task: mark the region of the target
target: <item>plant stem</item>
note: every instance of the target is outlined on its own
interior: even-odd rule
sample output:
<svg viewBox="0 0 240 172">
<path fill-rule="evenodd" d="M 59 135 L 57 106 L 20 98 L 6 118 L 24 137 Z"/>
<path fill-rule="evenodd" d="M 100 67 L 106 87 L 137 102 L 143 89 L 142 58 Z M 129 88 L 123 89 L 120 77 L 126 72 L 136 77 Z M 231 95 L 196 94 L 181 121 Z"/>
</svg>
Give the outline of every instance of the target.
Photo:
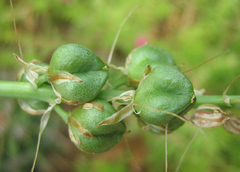
<svg viewBox="0 0 240 172">
<path fill-rule="evenodd" d="M 225 101 L 224 103 L 223 96 L 221 95 L 197 95 L 197 100 L 195 104 L 195 108 L 196 107 L 202 104 L 213 104 L 222 107 L 230 107 Z M 107 89 L 100 92 L 100 93 L 97 97 L 97 98 L 102 99 L 109 100 L 117 96 L 118 96 L 123 93 L 127 91 L 123 90 L 119 90 Z M 231 98 L 230 99 L 230 101 L 231 107 L 235 107 L 240 108 L 240 95 L 232 95 L 227 97 Z"/>
<path fill-rule="evenodd" d="M 109 100 L 113 99 L 113 98 L 118 96 L 127 91 L 125 90 L 119 90 L 109 89 L 105 89 L 107 90 L 102 90 L 98 95 L 96 98 L 99 99 Z"/>
<path fill-rule="evenodd" d="M 0 97 L 10 97 L 14 98 L 33 99 L 38 100 L 50 103 L 53 103 L 57 97 L 52 89 L 53 88 L 49 85 L 44 85 L 36 89 L 28 82 L 3 81 L 0 81 Z M 197 99 L 195 106 L 198 106 L 202 104 L 213 104 L 222 107 L 229 107 L 229 105 L 225 102 L 224 101 L 222 95 L 199 95 L 198 94 Z M 106 89 L 99 93 L 99 95 L 95 98 L 109 100 L 125 92 L 126 92 L 126 90 L 122 90 Z M 231 98 L 230 99 L 230 104 L 234 107 L 240 108 L 240 95 L 232 95 L 227 97 Z"/>
<path fill-rule="evenodd" d="M 55 104 L 54 110 L 64 121 L 67 125 L 68 123 L 68 112 L 63 109 L 58 103 L 56 106 Z"/>
<path fill-rule="evenodd" d="M 31 83 L 27 82 L 23 82 L 7 81 L 0 81 L 0 97 L 7 97 L 16 98 L 31 99 L 38 100 L 50 103 L 53 103 L 55 100 L 57 98 L 50 85 L 44 85 L 38 88 L 37 89 L 33 87 Z"/>
<path fill-rule="evenodd" d="M 212 104 L 222 107 L 230 107 L 225 101 L 224 103 L 223 96 L 221 95 L 203 95 L 201 96 L 197 96 L 197 100 L 195 106 L 198 106 L 202 104 Z M 230 99 L 230 102 L 231 106 L 238 107 L 240 107 L 239 104 L 240 106 L 240 95 L 232 95 L 227 97 L 231 98 Z"/>
<path fill-rule="evenodd" d="M 122 76 L 115 81 L 115 82 L 111 84 L 112 88 L 112 89 L 116 89 L 123 85 L 128 85 L 129 82 L 127 77 L 128 76 L 124 75 Z"/>
</svg>

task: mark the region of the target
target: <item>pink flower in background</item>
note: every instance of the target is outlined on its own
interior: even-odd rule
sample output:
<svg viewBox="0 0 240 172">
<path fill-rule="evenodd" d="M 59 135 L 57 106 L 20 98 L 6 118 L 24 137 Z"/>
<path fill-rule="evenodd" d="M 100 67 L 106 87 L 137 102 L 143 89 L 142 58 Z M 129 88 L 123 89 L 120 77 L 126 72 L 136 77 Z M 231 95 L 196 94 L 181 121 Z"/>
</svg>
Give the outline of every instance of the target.
<svg viewBox="0 0 240 172">
<path fill-rule="evenodd" d="M 147 38 L 143 36 L 139 36 L 136 40 L 136 45 L 137 47 L 145 45 L 147 42 Z"/>
</svg>

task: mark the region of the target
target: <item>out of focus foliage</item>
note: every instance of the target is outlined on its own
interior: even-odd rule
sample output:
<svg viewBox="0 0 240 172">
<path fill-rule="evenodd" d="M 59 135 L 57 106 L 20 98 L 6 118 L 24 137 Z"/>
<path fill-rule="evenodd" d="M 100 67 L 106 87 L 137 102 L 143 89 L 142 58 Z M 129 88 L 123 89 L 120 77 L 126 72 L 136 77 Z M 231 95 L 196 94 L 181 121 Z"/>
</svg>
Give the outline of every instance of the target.
<svg viewBox="0 0 240 172">
<path fill-rule="evenodd" d="M 181 1 L 175 0 L 120 0 L 116 1 L 108 0 L 13 0 L 14 10 L 19 40 L 22 46 L 23 58 L 27 61 L 35 59 L 49 63 L 52 52 L 59 46 L 68 43 L 79 43 L 89 48 L 106 61 L 109 52 L 114 38 L 121 23 L 131 9 L 138 5 L 136 9 L 123 27 L 113 55 L 113 64 L 124 65 L 124 61 L 129 52 L 138 45 L 141 40 L 151 44 L 160 46 L 168 51 L 176 60 L 183 71 L 193 68 L 210 58 L 229 49 L 228 53 L 186 74 L 193 83 L 196 89 L 204 88 L 207 94 L 221 94 L 234 77 L 240 74 L 239 66 L 240 62 L 240 0 L 197 0 L 185 0 Z M 106 153 L 94 156 L 86 155 L 75 148 L 68 138 L 66 126 L 54 113 L 43 135 L 36 171 L 113 171 L 159 171 L 164 169 L 164 136 L 159 136 L 146 132 L 142 132 L 136 123 L 134 117 L 127 119 L 127 126 L 132 132 L 127 135 L 128 144 L 123 140 L 118 146 Z M 31 116 L 21 111 L 15 100 L 1 98 L 0 109 L 0 171 L 30 171 L 35 151 L 40 117 Z M 180 171 L 228 171 L 240 171 L 240 158 L 239 153 L 240 137 L 229 134 L 221 128 L 210 130 L 204 130 L 206 137 L 199 133 L 197 137 L 186 156 Z M 13 20 L 9 0 L 0 0 L 0 79 L 15 80 L 17 72 L 21 68 L 13 57 L 11 53 L 19 54 L 16 35 L 13 28 Z M 185 125 L 170 135 L 168 140 L 169 146 L 168 153 L 169 171 L 174 171 L 184 151 L 197 128 Z M 236 81 L 229 90 L 229 94 L 240 94 L 239 81 Z"/>
</svg>

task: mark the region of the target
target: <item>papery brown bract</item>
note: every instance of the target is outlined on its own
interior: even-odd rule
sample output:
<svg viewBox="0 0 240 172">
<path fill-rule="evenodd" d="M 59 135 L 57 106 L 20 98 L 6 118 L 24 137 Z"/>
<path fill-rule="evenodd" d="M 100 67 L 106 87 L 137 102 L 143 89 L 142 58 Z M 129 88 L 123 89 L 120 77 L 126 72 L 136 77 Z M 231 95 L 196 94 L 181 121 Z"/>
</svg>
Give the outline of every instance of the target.
<svg viewBox="0 0 240 172">
<path fill-rule="evenodd" d="M 191 120 L 197 127 L 204 128 L 213 128 L 218 127 L 224 124 L 225 121 L 229 119 L 229 115 L 225 113 L 222 109 L 215 105 L 209 104 L 205 104 L 198 107 L 193 114 L 192 118 L 191 116 Z"/>
<path fill-rule="evenodd" d="M 240 117 L 238 116 L 229 116 L 231 117 L 227 120 L 225 122 L 223 125 L 226 131 L 227 131 L 232 134 L 236 134 L 240 135 Z"/>
</svg>

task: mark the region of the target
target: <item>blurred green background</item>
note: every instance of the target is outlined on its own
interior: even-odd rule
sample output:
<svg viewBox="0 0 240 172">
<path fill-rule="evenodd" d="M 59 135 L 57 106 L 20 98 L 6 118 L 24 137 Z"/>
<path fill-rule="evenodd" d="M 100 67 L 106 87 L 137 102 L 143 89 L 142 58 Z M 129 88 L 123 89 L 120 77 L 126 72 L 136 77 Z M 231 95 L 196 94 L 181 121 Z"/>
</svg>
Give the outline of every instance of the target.
<svg viewBox="0 0 240 172">
<path fill-rule="evenodd" d="M 112 63 L 123 67 L 125 59 L 131 50 L 138 46 L 140 40 L 144 40 L 151 44 L 160 46 L 170 52 L 183 71 L 193 68 L 210 58 L 229 49 L 228 53 L 186 74 L 190 79 L 196 89 L 204 88 L 209 95 L 221 95 L 232 79 L 239 75 L 240 55 L 240 0 L 200 0 L 196 1 L 192 0 L 120 0 L 116 1 L 108 0 L 13 0 L 14 9 L 19 39 L 22 45 L 23 57 L 25 61 L 37 60 L 49 62 L 52 53 L 58 46 L 68 43 L 78 43 L 90 49 L 106 61 L 114 38 L 121 23 L 134 6 L 139 5 L 127 21 L 122 30 L 113 55 Z M 110 151 L 97 155 L 88 155 L 78 150 L 69 140 L 67 127 L 56 114 L 52 114 L 50 121 L 43 134 L 36 166 L 36 171 L 53 172 L 77 171 L 104 172 L 117 171 L 121 172 L 130 171 L 164 171 L 164 136 L 159 136 L 140 129 L 134 116 L 126 120 L 127 126 L 132 132 L 124 137 L 122 141 Z M 35 152 L 39 127 L 40 116 L 31 116 L 20 109 L 16 100 L 8 98 L 0 98 L 0 171 L 17 171 L 21 172 L 30 171 Z M 223 127 L 203 131 L 205 135 L 199 133 L 187 153 L 180 170 L 186 172 L 190 171 L 203 172 L 234 172 L 240 171 L 240 158 L 239 153 L 240 137 L 226 132 Z M 0 0 L 0 80 L 15 80 L 17 74 L 21 67 L 13 57 L 13 53 L 19 54 L 16 35 L 13 28 L 13 20 L 9 0 Z M 183 153 L 197 129 L 189 125 L 185 125 L 168 136 L 168 165 L 169 171 L 175 171 Z M 238 79 L 231 87 L 228 94 L 240 94 L 239 82 Z"/>
</svg>

